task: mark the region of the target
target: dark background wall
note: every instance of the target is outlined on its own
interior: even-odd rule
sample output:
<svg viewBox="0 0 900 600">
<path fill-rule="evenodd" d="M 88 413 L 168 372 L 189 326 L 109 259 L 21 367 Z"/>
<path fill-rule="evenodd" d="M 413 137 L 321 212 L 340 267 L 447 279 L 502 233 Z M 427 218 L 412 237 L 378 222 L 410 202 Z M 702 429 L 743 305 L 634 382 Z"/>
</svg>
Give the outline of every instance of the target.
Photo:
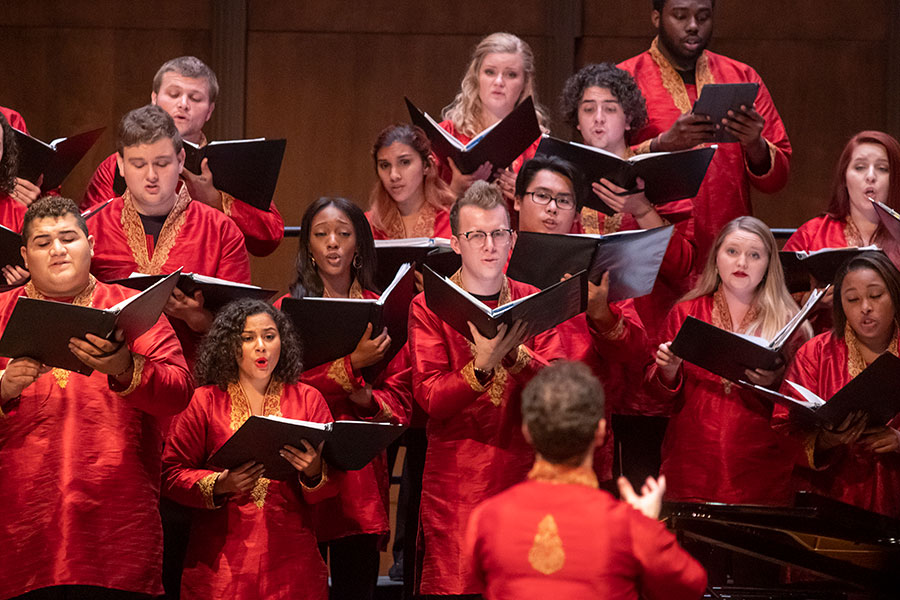
<svg viewBox="0 0 900 600">
<path fill-rule="evenodd" d="M 497 2 L 446 0 L 441 2 L 318 0 L 247 0 L 123 2 L 112 0 L 35 0 L 0 4 L 0 104 L 20 110 L 35 136 L 48 140 L 106 124 L 110 129 L 62 188 L 65 194 L 79 198 L 96 164 L 113 151 L 113 130 L 122 113 L 149 101 L 151 78 L 160 64 L 176 55 L 193 54 L 208 62 L 219 74 L 223 90 L 207 132 L 212 139 L 247 137 L 287 137 L 288 145 L 276 199 L 288 225 L 297 225 L 308 202 L 322 194 L 341 194 L 364 205 L 375 177 L 370 156 L 371 143 L 382 126 L 405 119 L 404 94 L 435 116 L 454 97 L 473 45 L 484 35 L 501 28 L 519 35 L 532 45 L 537 59 L 538 99 L 552 107 L 566 77 L 586 62 L 620 61 L 648 48 L 651 36 L 649 0 L 576 0 Z M 876 128 L 900 135 L 900 4 L 894 0 L 762 0 L 745 2 L 719 0 L 712 50 L 751 64 L 766 81 L 795 146 L 791 182 L 781 194 L 755 197 L 756 213 L 772 226 L 795 226 L 818 212 L 825 201 L 834 163 L 846 139 L 860 129 Z M 288 239 L 271 258 L 253 260 L 255 282 L 284 289 L 289 282 L 297 241 Z M 569 134 L 557 123 L 554 133 Z"/>
</svg>

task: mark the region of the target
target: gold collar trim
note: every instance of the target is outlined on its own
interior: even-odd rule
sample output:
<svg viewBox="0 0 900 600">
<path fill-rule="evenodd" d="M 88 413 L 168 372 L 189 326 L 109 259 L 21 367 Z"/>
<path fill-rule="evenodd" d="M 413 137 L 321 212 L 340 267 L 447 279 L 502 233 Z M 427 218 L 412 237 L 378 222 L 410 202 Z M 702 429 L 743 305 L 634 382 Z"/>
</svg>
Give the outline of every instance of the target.
<svg viewBox="0 0 900 600">
<path fill-rule="evenodd" d="M 239 382 L 228 383 L 227 392 L 231 401 L 231 430 L 236 431 L 252 414 L 249 400 Z M 282 416 L 280 402 L 284 386 L 282 382 L 271 379 L 264 397 L 261 416 Z"/>
<path fill-rule="evenodd" d="M 580 466 L 575 467 L 567 465 L 555 464 L 538 457 L 527 477 L 531 480 L 539 481 L 554 484 L 564 484 L 581 485 L 596 489 L 599 487 L 598 480 L 595 473 L 590 469 Z"/>
<path fill-rule="evenodd" d="M 182 184 L 172 211 L 168 215 L 160 233 L 151 258 L 148 253 L 146 235 L 138 212 L 135 207 L 129 189 L 123 195 L 123 206 L 121 218 L 121 223 L 138 272 L 153 275 L 164 274 L 163 267 L 167 261 L 170 251 L 174 247 L 180 231 L 186 219 L 186 210 L 192 201 L 186 185 Z"/>
<path fill-rule="evenodd" d="M 848 322 L 845 326 L 844 335 L 844 340 L 848 350 L 848 361 L 847 366 L 850 377 L 855 378 L 868 366 L 863 357 L 859 341 L 855 333 Z M 898 357 L 898 336 L 900 332 L 895 324 L 894 333 L 892 339 L 886 350 L 886 351 Z"/>
<path fill-rule="evenodd" d="M 689 99 L 684 82 L 676 70 L 658 48 L 658 37 L 652 41 L 649 53 L 659 68 L 664 87 L 672 98 L 675 105 L 682 114 L 689 113 L 692 109 L 692 104 Z M 695 70 L 695 76 L 698 98 L 702 90 L 703 86 L 715 82 L 708 63 L 708 54 L 705 50 L 697 60 Z"/>
</svg>

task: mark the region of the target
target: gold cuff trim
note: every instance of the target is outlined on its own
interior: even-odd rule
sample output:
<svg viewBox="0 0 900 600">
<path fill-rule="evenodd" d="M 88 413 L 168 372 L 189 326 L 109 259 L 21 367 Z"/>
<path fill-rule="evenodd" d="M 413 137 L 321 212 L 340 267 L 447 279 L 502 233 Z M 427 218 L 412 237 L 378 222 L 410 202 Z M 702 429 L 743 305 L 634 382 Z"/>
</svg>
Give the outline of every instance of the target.
<svg viewBox="0 0 900 600">
<path fill-rule="evenodd" d="M 614 326 L 604 331 L 597 329 L 598 334 L 606 340 L 613 341 L 621 340 L 624 336 L 625 326 L 625 320 L 624 315 L 620 315 Z"/>
<path fill-rule="evenodd" d="M 251 497 L 255 505 L 260 509 L 264 508 L 265 500 L 267 495 L 268 487 L 271 481 L 270 479 L 263 477 L 259 477 L 256 482 L 251 492 Z"/>
<path fill-rule="evenodd" d="M 354 391 L 356 387 L 350 377 L 345 363 L 346 357 L 342 357 L 332 362 L 328 370 L 327 375 L 328 378 L 338 383 L 345 392 L 350 393 Z"/>
<path fill-rule="evenodd" d="M 651 138 L 633 147 L 632 149 L 635 154 L 645 154 L 652 152 L 651 147 L 652 141 L 656 138 Z"/>
<path fill-rule="evenodd" d="M 515 362 L 507 369 L 510 374 L 517 374 L 530 364 L 532 356 L 524 344 L 520 344 L 517 348 L 517 356 Z"/>
<path fill-rule="evenodd" d="M 770 161 L 769 169 L 764 174 L 755 174 L 752 170 L 747 159 L 746 153 L 744 153 L 744 160 L 745 168 L 750 177 L 758 179 L 766 178 L 775 168 L 775 160 L 778 153 L 778 148 L 771 142 L 763 137 L 768 149 Z"/>
<path fill-rule="evenodd" d="M 374 419 L 380 421 L 390 421 L 394 418 L 394 414 L 390 407 L 384 402 L 379 402 L 380 409 Z"/>
<path fill-rule="evenodd" d="M 140 385 L 142 377 L 142 372 L 146 361 L 145 357 L 139 354 L 132 353 L 133 367 L 133 372 L 132 379 L 128 387 L 124 390 L 117 393 L 121 396 L 127 396 L 132 392 Z"/>
<path fill-rule="evenodd" d="M 462 375 L 473 391 L 481 393 L 486 392 L 487 387 L 481 385 L 476 376 L 474 370 L 474 361 L 469 361 L 462 369 Z"/>
<path fill-rule="evenodd" d="M 327 473 L 327 464 L 323 458 L 322 465 L 322 470 L 320 476 L 319 482 L 314 486 L 310 487 L 305 484 L 303 480 L 304 475 L 302 472 L 298 474 L 298 479 L 300 484 L 303 491 L 308 492 L 316 491 L 320 489 L 328 480 Z"/>
<path fill-rule="evenodd" d="M 196 482 L 196 484 L 199 488 L 204 500 L 205 507 L 208 509 L 213 509 L 218 508 L 214 499 L 214 486 L 220 474 L 219 472 L 213 472 L 205 476 Z"/>
<path fill-rule="evenodd" d="M 217 190 L 220 196 L 220 201 L 222 206 L 222 210 L 225 215 L 231 217 L 232 215 L 232 210 L 235 200 L 235 198 L 229 194 L 220 190 Z"/>
</svg>

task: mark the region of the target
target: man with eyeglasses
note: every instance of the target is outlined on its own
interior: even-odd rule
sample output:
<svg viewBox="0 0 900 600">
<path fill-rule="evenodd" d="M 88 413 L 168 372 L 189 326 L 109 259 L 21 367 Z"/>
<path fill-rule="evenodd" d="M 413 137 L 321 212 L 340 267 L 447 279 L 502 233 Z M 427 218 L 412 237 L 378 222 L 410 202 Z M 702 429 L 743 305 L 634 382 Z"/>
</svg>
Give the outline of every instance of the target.
<svg viewBox="0 0 900 600">
<path fill-rule="evenodd" d="M 634 404 L 635 390 L 641 383 L 643 364 L 649 353 L 645 329 L 631 299 L 611 304 L 607 302 L 609 287 L 608 275 L 604 275 L 599 285 L 588 283 L 588 310 L 556 327 L 567 358 L 587 364 L 602 383 L 607 396 L 607 411 L 640 412 L 640 407 Z M 519 231 L 553 234 L 567 234 L 574 230 L 582 202 L 581 174 L 574 165 L 557 157 L 540 155 L 525 164 L 517 176 L 514 208 L 518 213 Z M 609 433 L 603 443 L 594 449 L 593 467 L 601 486 L 612 491 L 614 441 L 612 429 Z"/>
<path fill-rule="evenodd" d="M 547 361 L 564 356 L 555 330 L 550 330 L 525 341 L 521 322 L 508 329 L 502 325 L 494 339 L 485 338 L 472 326 L 473 344 L 436 316 L 427 306 L 422 293 L 411 304 L 409 334 L 413 364 L 413 387 L 415 399 L 429 415 L 421 507 L 424 548 L 419 594 L 462 597 L 477 594 L 478 585 L 463 554 L 462 545 L 470 510 L 481 501 L 525 479 L 535 456 L 521 432 L 520 394 L 524 386 Z M 457 200 L 450 213 L 452 249 L 462 256 L 462 268 L 450 279 L 492 308 L 537 292 L 535 287 L 508 279 L 503 272 L 516 238 L 502 194 L 496 186 L 477 181 Z"/>
</svg>

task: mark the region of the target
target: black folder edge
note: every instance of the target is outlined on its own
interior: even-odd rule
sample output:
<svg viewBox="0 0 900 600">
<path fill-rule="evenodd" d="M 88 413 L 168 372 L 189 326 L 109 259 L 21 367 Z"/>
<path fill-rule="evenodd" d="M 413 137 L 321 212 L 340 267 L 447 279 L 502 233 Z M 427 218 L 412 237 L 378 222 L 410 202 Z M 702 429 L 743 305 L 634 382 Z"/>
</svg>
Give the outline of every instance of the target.
<svg viewBox="0 0 900 600">
<path fill-rule="evenodd" d="M 333 438 L 339 435 L 336 431 L 340 429 L 341 421 L 326 424 L 324 429 L 313 428 L 302 430 L 297 425 L 253 415 L 210 457 L 208 462 L 211 466 L 231 469 L 253 460 L 266 465 L 265 477 L 278 480 L 287 480 L 297 476 L 298 472 L 277 452 L 286 444 L 302 447 L 300 440 L 304 439 L 315 446 L 324 440 L 323 457 L 328 466 L 344 471 L 358 470 L 364 467 L 406 430 L 405 426 L 376 422 L 353 422 L 380 428 L 375 430 L 386 435 L 359 435 L 348 438 L 355 441 L 368 452 L 358 454 L 367 458 L 364 463 L 361 459 L 348 460 L 334 446 Z M 245 436 L 252 443 L 263 444 L 262 457 L 245 448 Z"/>
<path fill-rule="evenodd" d="M 40 166 L 40 173 L 34 176 L 35 182 L 43 173 L 45 180 L 41 186 L 41 193 L 58 188 L 77 165 L 97 142 L 107 127 L 101 127 L 65 137 L 55 149 L 47 143 L 18 129 L 13 128 L 21 154 L 26 146 L 34 149 L 40 146 L 42 155 L 33 166 Z M 67 151 L 67 145 L 82 146 L 73 154 Z M 58 173 L 48 172 L 55 167 Z M 64 161 L 63 157 L 69 159 Z"/>
<path fill-rule="evenodd" d="M 894 240 L 895 242 L 900 243 L 900 213 L 894 210 L 883 203 L 875 200 L 870 199 L 874 206 L 878 215 L 879 219 L 888 233 Z"/>
</svg>

